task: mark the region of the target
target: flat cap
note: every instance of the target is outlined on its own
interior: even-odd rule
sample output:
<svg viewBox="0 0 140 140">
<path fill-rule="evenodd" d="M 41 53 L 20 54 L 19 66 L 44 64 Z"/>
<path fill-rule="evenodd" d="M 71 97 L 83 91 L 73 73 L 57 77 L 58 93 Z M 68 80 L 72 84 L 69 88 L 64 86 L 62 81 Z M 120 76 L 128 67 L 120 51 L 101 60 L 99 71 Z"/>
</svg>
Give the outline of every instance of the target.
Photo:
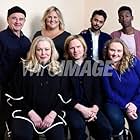
<svg viewBox="0 0 140 140">
<path fill-rule="evenodd" d="M 17 6 L 13 6 L 15 7 L 10 8 L 8 11 L 7 17 L 9 17 L 11 14 L 16 13 L 21 13 L 25 15 L 26 18 L 26 12 L 21 8 Z"/>
</svg>

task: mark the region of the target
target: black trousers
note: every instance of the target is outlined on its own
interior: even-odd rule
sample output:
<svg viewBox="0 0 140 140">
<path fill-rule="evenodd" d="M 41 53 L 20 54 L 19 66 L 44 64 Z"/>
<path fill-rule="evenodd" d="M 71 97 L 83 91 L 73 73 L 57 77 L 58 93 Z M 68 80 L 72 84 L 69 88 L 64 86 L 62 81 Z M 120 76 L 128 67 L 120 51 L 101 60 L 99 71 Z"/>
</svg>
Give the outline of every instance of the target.
<svg viewBox="0 0 140 140">
<path fill-rule="evenodd" d="M 6 129 L 4 118 L 0 117 L 0 140 L 4 140 L 4 137 Z M 0 110 L 0 112 L 1 112 L 1 111 Z"/>
<path fill-rule="evenodd" d="M 24 120 L 18 119 L 13 119 L 12 122 L 12 128 L 11 126 L 12 134 L 12 140 L 32 140 L 34 136 L 35 131 L 34 130 L 31 124 L 28 122 Z M 47 131 L 44 135 L 45 135 L 47 140 L 65 140 L 64 131 L 64 126 L 62 125 L 58 125 L 54 127 Z"/>
<path fill-rule="evenodd" d="M 4 140 L 4 137 L 6 129 L 5 120 L 6 122 L 8 117 L 7 112 L 7 105 L 6 101 L 4 97 L 4 93 L 5 93 L 1 86 L 0 87 L 0 140 Z"/>
<path fill-rule="evenodd" d="M 8 88 L 3 88 L 1 85 L 0 87 L 0 140 L 4 140 L 4 138 L 6 130 L 6 126 L 5 122 L 9 122 L 8 123 L 10 127 L 11 112 L 12 111 L 10 106 L 8 105 L 6 101 L 8 99 L 5 97 L 5 93 L 8 93 Z"/>
<path fill-rule="evenodd" d="M 112 132 L 112 128 L 108 120 L 105 116 L 100 110 L 97 115 L 97 120 L 93 122 L 94 121 L 87 123 L 89 122 L 86 122 L 81 113 L 78 111 L 74 109 L 72 110 L 68 110 L 67 113 L 66 118 L 68 126 L 70 130 L 71 138 L 71 140 L 86 140 L 87 136 L 85 132 L 86 126 L 88 127 L 89 131 L 91 136 L 95 138 L 97 140 L 111 140 Z"/>
</svg>

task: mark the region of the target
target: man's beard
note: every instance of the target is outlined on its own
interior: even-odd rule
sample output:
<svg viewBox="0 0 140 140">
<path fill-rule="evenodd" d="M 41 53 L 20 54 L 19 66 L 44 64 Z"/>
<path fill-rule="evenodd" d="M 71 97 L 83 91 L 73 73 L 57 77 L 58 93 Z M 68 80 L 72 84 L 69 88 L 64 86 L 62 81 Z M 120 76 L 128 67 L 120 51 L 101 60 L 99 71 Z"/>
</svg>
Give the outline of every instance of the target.
<svg viewBox="0 0 140 140">
<path fill-rule="evenodd" d="M 102 28 L 98 26 L 98 28 L 94 28 L 94 26 L 91 26 L 91 30 L 95 32 L 100 30 Z"/>
</svg>

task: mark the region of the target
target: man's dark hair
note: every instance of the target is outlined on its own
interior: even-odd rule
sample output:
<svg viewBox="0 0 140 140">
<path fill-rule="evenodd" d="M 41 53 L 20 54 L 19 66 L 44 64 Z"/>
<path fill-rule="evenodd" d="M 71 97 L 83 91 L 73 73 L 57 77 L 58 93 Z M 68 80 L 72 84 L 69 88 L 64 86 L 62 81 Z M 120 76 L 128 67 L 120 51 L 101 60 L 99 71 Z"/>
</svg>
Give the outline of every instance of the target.
<svg viewBox="0 0 140 140">
<path fill-rule="evenodd" d="M 104 17 L 104 22 L 106 20 L 107 16 L 106 12 L 102 10 L 97 10 L 93 11 L 91 18 L 91 19 L 96 15 L 100 15 Z"/>
<path fill-rule="evenodd" d="M 118 14 L 122 11 L 126 10 L 130 12 L 130 13 L 132 17 L 132 9 L 130 7 L 126 6 L 121 6 L 118 10 Z"/>
</svg>

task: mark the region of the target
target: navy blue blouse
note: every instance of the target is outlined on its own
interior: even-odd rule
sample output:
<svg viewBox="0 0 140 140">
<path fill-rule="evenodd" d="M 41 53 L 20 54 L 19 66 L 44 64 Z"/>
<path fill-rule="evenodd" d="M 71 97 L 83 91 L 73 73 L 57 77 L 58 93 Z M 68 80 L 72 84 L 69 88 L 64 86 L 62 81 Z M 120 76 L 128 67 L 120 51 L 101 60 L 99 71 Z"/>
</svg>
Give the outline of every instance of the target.
<svg viewBox="0 0 140 140">
<path fill-rule="evenodd" d="M 107 98 L 107 102 L 113 103 L 116 104 L 117 104 L 121 107 L 119 108 L 125 109 L 125 107 L 128 102 L 132 102 L 133 103 L 137 106 L 138 110 L 140 109 L 140 59 L 139 61 L 136 57 L 133 64 L 133 66 L 132 66 L 122 74 L 119 73 L 116 69 L 112 69 L 112 76 L 108 76 L 103 77 L 103 84 L 105 91 L 106 96 Z"/>
</svg>

